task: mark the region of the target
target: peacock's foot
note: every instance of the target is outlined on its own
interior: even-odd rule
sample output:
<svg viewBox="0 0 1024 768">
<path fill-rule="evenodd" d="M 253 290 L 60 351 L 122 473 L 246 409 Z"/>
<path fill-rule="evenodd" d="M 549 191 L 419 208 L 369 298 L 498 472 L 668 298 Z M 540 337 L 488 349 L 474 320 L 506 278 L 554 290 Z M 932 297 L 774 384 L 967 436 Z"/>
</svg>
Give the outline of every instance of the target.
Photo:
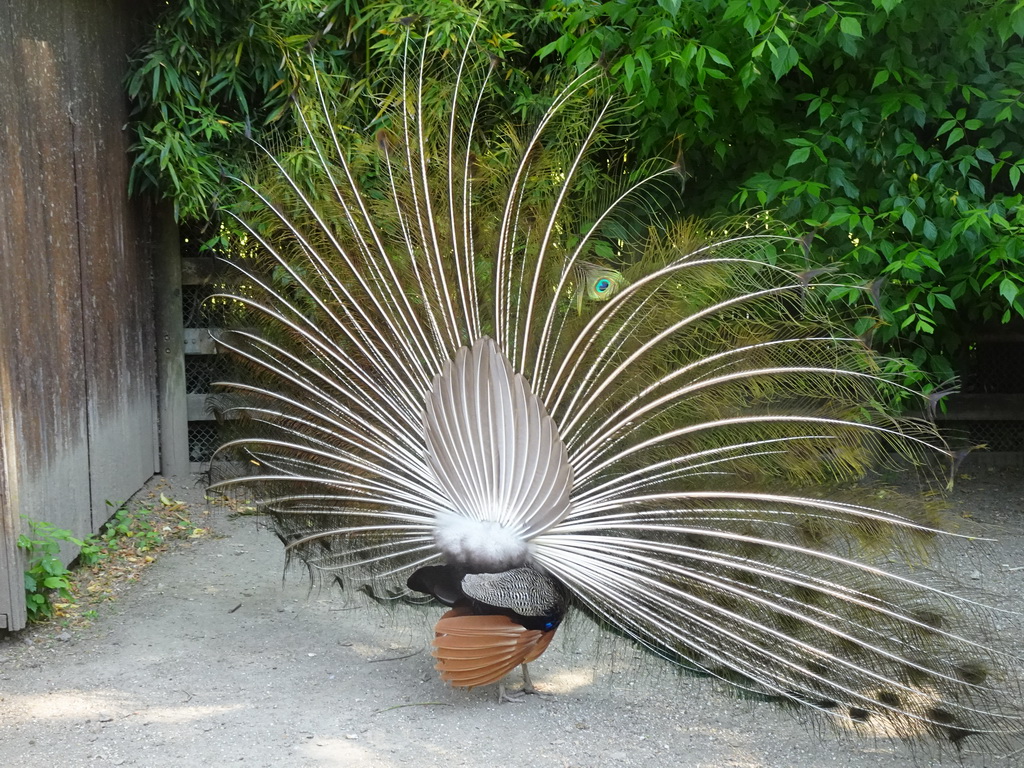
<svg viewBox="0 0 1024 768">
<path fill-rule="evenodd" d="M 498 703 L 522 703 L 525 693 L 524 691 L 515 691 L 509 692 L 506 689 L 503 681 L 498 683 Z"/>
<path fill-rule="evenodd" d="M 524 688 L 518 692 L 523 695 L 532 695 L 542 700 L 551 701 L 555 700 L 557 698 L 555 695 L 542 692 L 532 687 L 528 689 Z"/>
<path fill-rule="evenodd" d="M 526 663 L 521 666 L 523 674 L 523 688 L 517 691 L 510 692 L 505 689 L 504 680 L 499 682 L 499 693 L 498 702 L 521 703 L 526 695 L 534 695 L 543 700 L 552 700 L 556 697 L 552 695 L 543 693 L 535 688 L 533 684 Z"/>
<path fill-rule="evenodd" d="M 522 703 L 527 695 L 535 696 L 543 700 L 554 700 L 555 696 L 544 693 L 531 686 L 514 691 L 508 691 L 502 681 L 499 685 L 498 703 Z"/>
</svg>

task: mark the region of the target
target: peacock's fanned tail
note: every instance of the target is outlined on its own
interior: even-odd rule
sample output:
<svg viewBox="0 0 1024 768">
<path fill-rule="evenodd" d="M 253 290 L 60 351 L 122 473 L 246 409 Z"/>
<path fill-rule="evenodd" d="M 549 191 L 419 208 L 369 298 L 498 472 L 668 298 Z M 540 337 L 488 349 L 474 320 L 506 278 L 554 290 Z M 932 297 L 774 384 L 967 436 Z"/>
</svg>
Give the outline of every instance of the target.
<svg viewBox="0 0 1024 768">
<path fill-rule="evenodd" d="M 806 704 L 854 727 L 907 738 L 933 734 L 958 745 L 967 737 L 1009 743 L 1020 731 L 1020 696 L 1012 659 L 987 648 L 979 631 L 987 612 L 974 602 L 920 582 L 920 559 L 944 522 L 929 504 L 900 501 L 897 514 L 858 481 L 881 463 L 941 470 L 949 452 L 927 424 L 890 417 L 883 406 L 899 390 L 826 300 L 832 285 L 773 264 L 775 254 L 792 243 L 739 222 L 666 224 L 655 217 L 677 172 L 670 166 L 594 190 L 595 169 L 606 169 L 616 107 L 596 66 L 554 93 L 531 133 L 502 121 L 492 85 L 502 72 L 470 46 L 449 65 L 426 64 L 410 49 L 382 128 L 369 140 L 335 130 L 327 95 L 309 109 L 299 148 L 269 155 L 234 213 L 249 235 L 248 255 L 231 260 L 243 276 L 230 300 L 238 310 L 239 325 L 217 339 L 241 364 L 222 413 L 239 433 L 218 452 L 219 488 L 243 487 L 272 518 L 289 552 L 318 574 L 401 598 L 412 570 L 479 551 L 475 536 L 499 542 L 484 556 L 505 567 L 529 564 L 566 587 L 576 608 L 668 659 L 758 691 Z"/>
</svg>

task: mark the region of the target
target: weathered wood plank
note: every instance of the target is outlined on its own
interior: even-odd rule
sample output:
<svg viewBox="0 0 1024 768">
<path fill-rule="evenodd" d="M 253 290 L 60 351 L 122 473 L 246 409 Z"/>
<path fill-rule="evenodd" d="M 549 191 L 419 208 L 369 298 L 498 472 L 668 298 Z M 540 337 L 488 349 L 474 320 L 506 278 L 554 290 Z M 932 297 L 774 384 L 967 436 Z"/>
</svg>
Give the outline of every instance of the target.
<svg viewBox="0 0 1024 768">
<path fill-rule="evenodd" d="M 81 281 L 74 176 L 73 132 L 68 97 L 70 88 L 64 60 L 65 2 L 38 4 L 20 2 L 9 4 L 8 28 L 2 36 L 10 43 L 0 82 L 0 98 L 5 114 L 0 171 L 6 183 L 0 186 L 0 221 L 5 232 L 0 250 L 0 324 L 6 329 L 5 350 L 17 350 L 17 355 L 4 354 L 12 400 L 5 421 L 11 453 L 17 458 L 14 497 L 20 514 L 39 517 L 79 533 L 88 533 L 89 486 L 87 452 L 87 399 Z M 43 472 L 53 480 L 40 498 L 26 494 L 31 477 Z"/>
<path fill-rule="evenodd" d="M 191 328 L 185 328 L 183 337 L 184 353 L 187 355 L 212 355 L 218 353 L 218 349 L 212 333 L 219 329 Z"/>
<path fill-rule="evenodd" d="M 157 250 L 154 263 L 154 283 L 156 287 L 155 314 L 157 341 L 157 373 L 159 397 L 160 449 L 160 469 L 163 474 L 173 476 L 189 473 L 188 421 L 182 319 L 181 264 L 179 231 L 169 206 L 164 206 L 157 215 Z"/>
<path fill-rule="evenodd" d="M 67 72 L 63 64 L 64 2 L 36 4 L 4 3 L 3 29 L 0 33 L 0 102 L 5 112 L 0 136 L 0 254 L 0 340 L 4 354 L 0 355 L 4 396 L 0 437 L 5 443 L 4 535 L 17 537 L 22 515 L 47 521 L 86 534 L 90 520 L 85 373 L 82 351 L 83 335 L 71 123 L 69 117 Z M 24 586 L 17 558 L 6 558 L 7 573 L 0 575 L 11 592 Z M 9 614 L 9 628 L 18 629 L 24 622 L 24 603 L 0 606 L 0 613 Z"/>
<path fill-rule="evenodd" d="M 126 198 L 128 137 L 121 130 L 128 117 L 122 83 L 129 51 L 133 48 L 131 21 L 159 4 L 117 0 L 16 0 L 0 4 L 0 101 L 3 111 L 0 140 L 0 272 L 0 465 L 0 621 L 9 629 L 20 629 L 25 619 L 20 558 L 14 545 L 23 516 L 45 520 L 82 536 L 96 529 L 108 516 L 106 498 L 123 499 L 136 490 L 154 470 L 154 397 L 150 259 L 141 209 Z"/>
<path fill-rule="evenodd" d="M 200 393 L 192 393 L 187 395 L 187 413 L 189 422 L 202 421 L 213 421 L 216 417 L 210 410 L 208 406 L 209 395 Z"/>
<path fill-rule="evenodd" d="M 129 137 L 122 128 L 129 118 L 123 87 L 125 63 L 132 44 L 131 14 L 126 12 L 124 0 L 76 0 L 66 5 L 65 32 L 65 65 L 69 73 L 69 100 L 74 158 L 79 252 L 81 261 L 84 338 L 84 363 L 88 397 L 90 482 L 93 530 L 108 520 L 111 510 L 107 501 L 119 503 L 129 498 L 156 470 L 156 439 L 153 415 L 155 396 L 152 267 L 141 201 L 128 199 Z"/>
<path fill-rule="evenodd" d="M 0 629 L 15 630 L 23 627 L 26 611 L 23 581 L 17 578 L 23 570 L 20 554 L 16 544 L 20 527 L 12 497 L 15 463 L 7 454 L 8 444 L 5 434 L 0 434 Z M 0 363 L 0 427 L 6 427 L 4 416 L 10 410 L 13 391 L 7 377 L 8 367 Z M 0 325 L 0 344 L 4 341 L 3 327 Z M 0 50 L 0 61 L 4 60 Z M 5 344 L 2 349 L 8 348 Z"/>
</svg>

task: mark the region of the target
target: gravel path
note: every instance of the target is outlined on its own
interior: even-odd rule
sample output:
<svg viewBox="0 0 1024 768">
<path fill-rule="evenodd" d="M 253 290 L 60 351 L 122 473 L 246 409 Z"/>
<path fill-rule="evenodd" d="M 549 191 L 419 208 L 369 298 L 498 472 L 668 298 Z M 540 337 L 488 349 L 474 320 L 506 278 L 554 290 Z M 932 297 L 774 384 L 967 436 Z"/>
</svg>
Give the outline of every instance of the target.
<svg viewBox="0 0 1024 768">
<path fill-rule="evenodd" d="M 819 733 L 796 713 L 771 704 L 741 700 L 702 680 L 668 673 L 623 644 L 598 637 L 580 622 L 567 624 L 549 652 L 532 667 L 535 682 L 554 697 L 498 706 L 492 688 L 464 691 L 447 688 L 437 678 L 427 646 L 438 610 L 391 612 L 333 592 L 309 593 L 299 571 L 282 580 L 283 553 L 275 538 L 246 518 L 229 519 L 223 511 L 212 511 L 214 535 L 185 544 L 162 556 L 127 594 L 106 606 L 90 627 L 66 632 L 49 626 L 0 639 L 0 766 L 227 766 L 600 766 L 780 768 L 920 766 L 1020 766 L 1024 759 L 916 752 L 884 740 L 842 739 Z M 972 543 L 950 557 L 949 567 L 992 593 L 1004 608 L 1024 609 L 1024 482 L 1019 471 L 1003 471 L 962 479 L 952 501 L 1000 538 L 996 545 Z M 168 495 L 203 506 L 202 490 L 191 480 L 163 490 Z M 1020 643 L 1024 618 L 1009 615 L 999 630 L 1007 641 Z"/>
</svg>

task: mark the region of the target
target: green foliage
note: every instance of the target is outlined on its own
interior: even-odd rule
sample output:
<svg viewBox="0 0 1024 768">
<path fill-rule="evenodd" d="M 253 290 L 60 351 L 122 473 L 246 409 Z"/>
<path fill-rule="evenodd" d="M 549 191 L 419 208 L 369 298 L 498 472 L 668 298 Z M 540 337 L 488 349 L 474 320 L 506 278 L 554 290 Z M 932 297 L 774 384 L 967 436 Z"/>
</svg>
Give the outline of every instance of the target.
<svg viewBox="0 0 1024 768">
<path fill-rule="evenodd" d="M 69 577 L 71 572 L 63 563 L 59 556 L 62 542 L 71 544 L 80 548 L 79 557 L 82 564 L 93 564 L 103 558 L 102 550 L 90 536 L 84 540 L 75 537 L 71 532 L 44 521 L 25 519 L 31 533 L 18 535 L 17 546 L 26 552 L 27 562 L 24 574 L 27 613 L 30 621 L 43 621 L 54 614 L 52 599 L 54 595 L 66 600 L 73 599 Z"/>
<path fill-rule="evenodd" d="M 152 519 L 153 511 L 145 507 L 134 509 L 120 507 L 96 536 L 101 545 L 108 550 L 133 550 L 137 552 L 147 552 L 160 547 L 164 542 L 164 537 L 158 530 Z M 179 524 L 174 527 L 188 531 L 192 530 L 190 521 L 184 518 L 179 518 Z M 176 503 L 161 495 L 161 502 L 168 506 Z"/>
<path fill-rule="evenodd" d="M 135 157 L 130 180 L 132 191 L 156 190 L 173 199 L 177 216 L 187 218 L 207 215 L 224 189 L 224 174 L 248 151 L 253 131 L 290 117 L 291 96 L 309 77 L 308 61 L 311 48 L 329 72 L 335 60 L 345 55 L 338 38 L 332 35 L 345 4 L 344 0 L 327 4 L 295 0 L 189 0 L 172 4 L 154 27 L 152 36 L 137 53 L 126 87 L 134 105 Z"/>
<path fill-rule="evenodd" d="M 172 2 L 134 61 L 127 87 L 135 105 L 133 189 L 158 190 L 174 199 L 180 218 L 207 219 L 254 148 L 249 136 L 269 145 L 289 144 L 301 109 L 317 96 L 313 62 L 339 122 L 336 129 L 374 135 L 396 89 L 386 73 L 403 51 L 405 37 L 427 35 L 430 56 L 453 61 L 475 23 L 476 45 L 516 65 L 498 69 L 513 113 L 525 118 L 543 84 L 599 63 L 627 98 L 634 143 L 627 162 L 681 157 L 689 179 L 684 200 L 686 214 L 713 216 L 766 208 L 797 232 L 817 231 L 809 267 L 836 262 L 874 287 L 882 323 L 871 329 L 877 346 L 912 357 L 911 374 L 949 376 L 978 326 L 1024 316 L 1023 176 L 1024 172 L 1024 5 L 1017 0 L 687 0 L 547 1 L 539 11 L 504 0 L 482 0 L 471 7 L 442 0 L 180 0 Z M 861 292 L 852 289 L 834 298 L 854 302 Z M 222 246 L 231 240 L 225 229 L 214 227 Z"/>
<path fill-rule="evenodd" d="M 561 53 L 578 69 L 603 56 L 611 60 L 609 70 L 634 97 L 637 137 L 642 153 L 684 154 L 691 178 L 687 203 L 695 214 L 767 206 L 791 226 L 820 233 L 812 255 L 820 264 L 838 260 L 867 282 L 887 278 L 876 294 L 884 323 L 874 329 L 875 344 L 911 355 L 914 365 L 946 377 L 979 325 L 1024 315 L 1024 214 L 1020 205 L 1024 167 L 1024 5 L 1014 0 L 862 0 L 821 3 L 768 0 L 661 0 L 655 5 L 637 0 L 603 3 L 568 2 L 549 4 L 545 19 L 563 30 L 540 54 Z M 852 289 L 839 298 L 854 300 L 860 292 Z"/>
<path fill-rule="evenodd" d="M 294 133 L 301 106 L 318 97 L 314 69 L 327 96 L 337 107 L 344 98 L 347 129 L 366 129 L 386 100 L 387 84 L 382 82 L 383 66 L 402 53 L 403 32 L 421 17 L 431 18 L 430 44 L 440 50 L 460 50 L 472 25 L 478 22 L 477 41 L 498 56 L 517 47 L 509 33 L 490 32 L 489 22 L 499 26 L 509 13 L 524 17 L 525 9 L 504 0 L 488 0 L 473 10 L 444 0 L 422 3 L 379 2 L 366 4 L 353 0 L 181 0 L 171 3 L 133 59 L 126 86 L 133 105 L 134 157 L 130 180 L 131 191 L 156 192 L 173 200 L 177 218 L 203 220 L 212 216 L 222 198 L 232 199 L 230 178 L 238 175 L 255 148 L 252 140 L 271 144 Z"/>
<path fill-rule="evenodd" d="M 78 547 L 77 564 L 81 566 L 93 566 L 107 560 L 115 552 L 121 555 L 149 552 L 161 546 L 165 538 L 151 519 L 153 512 L 144 506 L 133 510 L 121 506 L 98 533 L 81 538 L 75 537 L 71 531 L 57 527 L 49 522 L 25 519 L 30 533 L 19 535 L 17 546 L 26 552 L 27 561 L 24 575 L 28 616 L 31 621 L 43 621 L 55 615 L 54 597 L 69 602 L 75 602 L 72 580 L 73 571 L 65 566 L 60 556 L 62 542 Z M 197 530 L 187 518 L 177 515 L 175 524 L 162 526 L 168 535 L 183 538 L 195 535 Z M 161 495 L 161 503 L 172 510 L 181 504 Z"/>
</svg>

